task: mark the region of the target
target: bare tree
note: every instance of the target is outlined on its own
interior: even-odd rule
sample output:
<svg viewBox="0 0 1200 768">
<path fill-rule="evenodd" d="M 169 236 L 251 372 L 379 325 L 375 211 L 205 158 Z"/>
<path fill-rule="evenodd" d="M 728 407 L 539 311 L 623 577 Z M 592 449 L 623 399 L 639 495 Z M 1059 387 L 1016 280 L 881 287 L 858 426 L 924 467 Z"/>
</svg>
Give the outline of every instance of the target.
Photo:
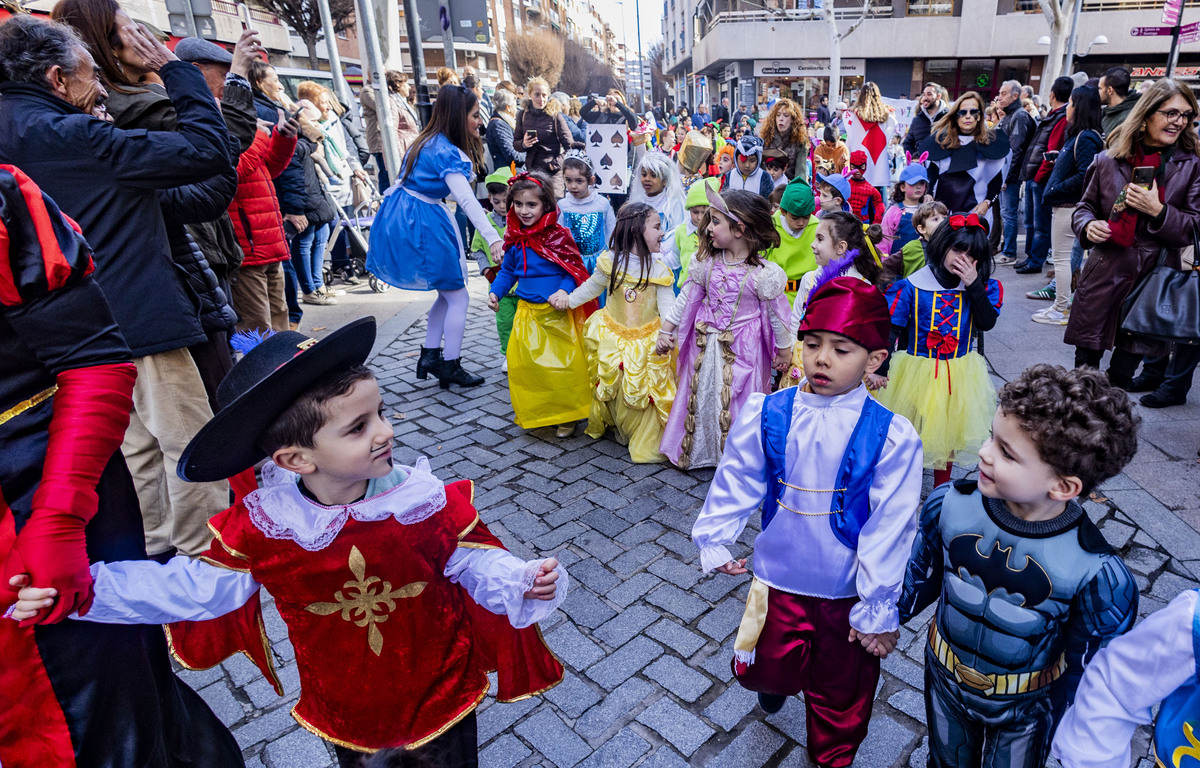
<svg viewBox="0 0 1200 768">
<path fill-rule="evenodd" d="M 1070 24 L 1070 11 L 1074 0 L 1038 0 L 1038 5 L 1049 26 L 1050 44 L 1041 81 L 1040 95 L 1044 103 L 1055 79 L 1064 74 L 1071 74 L 1063 72 L 1066 47 Z"/>
<path fill-rule="evenodd" d="M 311 69 L 319 69 L 316 43 L 323 37 L 321 17 L 316 0 L 259 0 L 262 6 L 277 17 L 300 36 L 305 44 Z M 328 0 L 335 32 L 342 32 L 354 26 L 355 20 L 354 0 Z M 326 41 L 330 45 L 335 45 L 336 41 Z"/>
<path fill-rule="evenodd" d="M 507 40 L 505 61 L 514 81 L 518 83 L 523 83 L 536 76 L 544 78 L 553 90 L 557 84 L 562 74 L 564 65 L 564 48 L 562 39 L 548 32 L 534 31 L 526 34 L 509 36 Z"/>
<path fill-rule="evenodd" d="M 857 29 L 868 16 L 873 0 L 863 0 L 861 6 L 845 32 L 839 32 L 838 24 L 835 14 L 835 0 L 824 0 L 822 11 L 830 34 L 830 77 L 831 105 L 836 102 L 840 93 L 841 81 L 840 66 L 841 60 L 840 43 Z"/>
<path fill-rule="evenodd" d="M 558 85 L 558 89 L 574 95 L 582 96 L 594 93 L 604 93 L 615 85 L 615 77 L 610 67 L 598 59 L 589 51 L 577 42 L 568 39 L 563 42 L 564 59 L 561 78 Z"/>
</svg>

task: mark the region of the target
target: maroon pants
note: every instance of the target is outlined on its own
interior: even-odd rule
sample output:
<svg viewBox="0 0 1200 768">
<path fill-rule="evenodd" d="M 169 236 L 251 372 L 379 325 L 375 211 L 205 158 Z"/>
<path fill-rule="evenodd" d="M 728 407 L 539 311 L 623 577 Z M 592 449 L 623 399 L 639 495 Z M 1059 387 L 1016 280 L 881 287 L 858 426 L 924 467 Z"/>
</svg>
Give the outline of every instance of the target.
<svg viewBox="0 0 1200 768">
<path fill-rule="evenodd" d="M 880 670 L 879 659 L 866 651 L 859 642 L 849 642 L 849 613 L 859 598 L 827 599 L 796 595 L 770 589 L 765 623 L 756 648 L 756 661 L 750 666 L 734 662 L 733 671 L 739 683 L 749 690 L 762 693 L 784 695 L 805 694 L 808 754 L 816 765 L 842 768 L 851 764 L 859 746 L 866 736 Z"/>
</svg>

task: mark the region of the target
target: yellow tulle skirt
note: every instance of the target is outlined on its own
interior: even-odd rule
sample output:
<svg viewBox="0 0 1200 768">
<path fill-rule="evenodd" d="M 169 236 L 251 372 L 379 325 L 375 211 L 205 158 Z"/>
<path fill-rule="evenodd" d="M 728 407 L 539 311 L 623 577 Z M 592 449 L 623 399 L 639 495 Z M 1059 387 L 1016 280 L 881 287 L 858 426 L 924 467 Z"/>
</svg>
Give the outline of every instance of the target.
<svg viewBox="0 0 1200 768">
<path fill-rule="evenodd" d="M 535 304 L 520 300 L 516 309 L 507 351 L 509 387 L 516 423 L 525 429 L 573 423 L 588 417 L 591 400 L 587 361 L 583 345 L 581 314 L 578 310 L 566 311 L 557 310 L 548 304 Z"/>
<path fill-rule="evenodd" d="M 608 427 L 615 427 L 619 441 L 628 446 L 631 460 L 636 463 L 654 463 L 666 461 L 666 457 L 659 450 L 664 428 L 676 395 L 676 355 L 674 351 L 666 355 L 655 355 L 655 345 L 661 324 L 657 318 L 637 329 L 619 325 L 606 310 L 593 314 L 586 323 L 584 333 L 592 392 L 587 434 L 594 438 L 601 438 Z"/>
<path fill-rule="evenodd" d="M 952 462 L 968 466 L 978 460 L 977 451 L 988 436 L 996 406 L 996 393 L 983 358 L 977 353 L 971 352 L 959 358 L 938 360 L 901 353 L 896 354 L 891 363 L 888 386 L 877 394 L 879 401 L 895 413 L 904 416 L 913 424 L 923 443 L 925 468 L 941 469 Z"/>
<path fill-rule="evenodd" d="M 778 387 L 779 390 L 785 389 L 789 387 L 797 386 L 804 377 L 804 373 L 802 355 L 803 344 L 799 340 L 793 344 L 792 362 L 788 370 L 781 375 Z"/>
</svg>

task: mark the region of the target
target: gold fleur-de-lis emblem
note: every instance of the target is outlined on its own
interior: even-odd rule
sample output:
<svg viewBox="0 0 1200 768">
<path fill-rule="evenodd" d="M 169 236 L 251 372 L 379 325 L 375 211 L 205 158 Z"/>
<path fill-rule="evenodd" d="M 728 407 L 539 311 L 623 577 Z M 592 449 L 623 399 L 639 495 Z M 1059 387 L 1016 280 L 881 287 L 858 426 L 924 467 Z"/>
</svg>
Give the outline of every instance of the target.
<svg viewBox="0 0 1200 768">
<path fill-rule="evenodd" d="M 1181 762 L 1186 756 L 1200 761 L 1200 742 L 1194 734 L 1193 725 L 1186 721 L 1183 726 L 1183 733 L 1190 745 L 1177 747 L 1172 756 L 1172 761 L 1174 768 L 1181 768 Z"/>
<path fill-rule="evenodd" d="M 363 556 L 356 546 L 352 546 L 349 556 L 349 568 L 356 579 L 344 583 L 341 590 L 334 593 L 334 602 L 315 602 L 305 607 L 306 611 L 322 616 L 340 613 L 343 620 L 354 622 L 359 627 L 368 627 L 368 644 L 376 656 L 380 655 L 383 643 L 383 637 L 378 626 L 389 618 L 388 614 L 396 608 L 396 599 L 415 597 L 422 593 L 428 582 L 413 582 L 393 591 L 391 584 L 376 577 L 366 577 L 366 564 Z"/>
</svg>

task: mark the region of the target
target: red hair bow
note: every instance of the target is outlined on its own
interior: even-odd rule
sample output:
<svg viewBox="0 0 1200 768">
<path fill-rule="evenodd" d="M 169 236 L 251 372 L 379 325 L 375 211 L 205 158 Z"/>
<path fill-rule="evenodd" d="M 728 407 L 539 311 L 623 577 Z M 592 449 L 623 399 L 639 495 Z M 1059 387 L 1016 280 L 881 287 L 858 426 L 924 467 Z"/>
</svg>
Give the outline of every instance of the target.
<svg viewBox="0 0 1200 768">
<path fill-rule="evenodd" d="M 509 187 L 518 181 L 525 180 L 531 181 L 540 187 L 544 186 L 542 181 L 528 172 L 522 172 L 511 177 L 508 181 Z"/>
<path fill-rule="evenodd" d="M 981 229 L 987 232 L 987 227 L 984 221 L 979 218 L 974 212 L 966 215 L 954 215 L 949 218 L 949 223 L 952 228 L 957 229 L 965 226 L 976 227 Z"/>
</svg>

